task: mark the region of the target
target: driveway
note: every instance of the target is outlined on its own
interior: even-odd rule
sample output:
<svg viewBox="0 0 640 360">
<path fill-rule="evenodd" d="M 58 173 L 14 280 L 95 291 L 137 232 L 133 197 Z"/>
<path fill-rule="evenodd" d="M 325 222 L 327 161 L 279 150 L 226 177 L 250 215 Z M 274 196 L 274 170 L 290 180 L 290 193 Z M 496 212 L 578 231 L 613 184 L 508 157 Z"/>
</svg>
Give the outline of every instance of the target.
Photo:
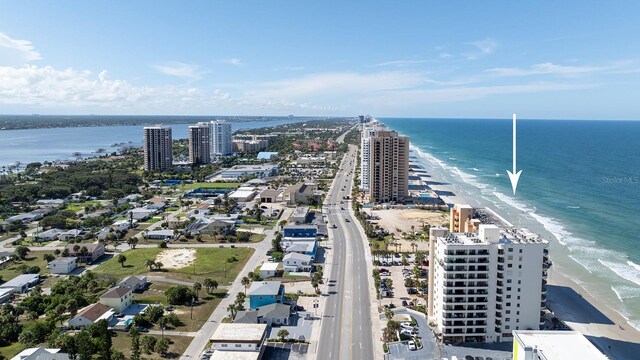
<svg viewBox="0 0 640 360">
<path fill-rule="evenodd" d="M 420 340 L 422 344 L 422 348 L 414 351 L 409 350 L 408 347 L 407 342 L 397 342 L 389 345 L 389 354 L 385 355 L 385 359 L 403 359 L 412 360 L 435 359 L 440 357 L 437 351 L 437 346 L 435 338 L 428 325 L 425 315 L 419 312 L 404 308 L 394 310 L 394 314 L 400 314 L 411 315 L 416 320 L 420 336 Z"/>
</svg>

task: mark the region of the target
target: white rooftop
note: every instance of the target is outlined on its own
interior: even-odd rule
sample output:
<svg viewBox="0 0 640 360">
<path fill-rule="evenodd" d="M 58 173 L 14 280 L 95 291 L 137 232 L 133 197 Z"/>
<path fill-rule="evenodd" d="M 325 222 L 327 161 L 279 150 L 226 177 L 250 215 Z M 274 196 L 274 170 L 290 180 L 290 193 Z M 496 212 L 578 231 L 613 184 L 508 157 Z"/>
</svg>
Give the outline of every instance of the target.
<svg viewBox="0 0 640 360">
<path fill-rule="evenodd" d="M 275 262 L 267 262 L 263 263 L 260 269 L 262 271 L 276 271 L 278 268 L 279 263 Z"/>
<path fill-rule="evenodd" d="M 514 359 L 519 360 L 525 358 L 524 354 L 529 348 L 529 351 L 537 351 L 535 358 L 550 360 L 579 359 L 584 360 L 605 360 L 609 358 L 603 354 L 584 336 L 578 332 L 574 331 L 552 331 L 530 330 L 513 330 L 514 340 Z"/>
<path fill-rule="evenodd" d="M 212 360 L 258 360 L 260 357 L 260 352 L 256 351 L 226 351 L 216 350 L 209 359 Z"/>
<path fill-rule="evenodd" d="M 266 324 L 250 324 L 228 323 L 220 323 L 211 338 L 211 341 L 216 342 L 228 342 L 241 341 L 260 342 L 263 338 L 265 334 L 267 326 Z"/>
</svg>

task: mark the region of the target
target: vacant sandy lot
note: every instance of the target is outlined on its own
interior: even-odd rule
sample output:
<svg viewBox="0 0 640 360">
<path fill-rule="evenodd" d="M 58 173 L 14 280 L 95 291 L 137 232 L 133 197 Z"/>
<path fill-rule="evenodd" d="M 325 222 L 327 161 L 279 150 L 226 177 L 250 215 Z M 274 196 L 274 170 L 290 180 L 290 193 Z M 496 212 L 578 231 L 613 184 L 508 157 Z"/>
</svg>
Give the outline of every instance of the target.
<svg viewBox="0 0 640 360">
<path fill-rule="evenodd" d="M 376 221 L 381 227 L 392 233 L 394 233 L 398 236 L 404 233 L 411 233 L 411 226 L 413 225 L 415 230 L 419 231 L 423 225 L 440 226 L 447 224 L 449 220 L 448 213 L 432 210 L 410 209 L 390 209 L 376 210 L 364 209 L 370 214 L 379 216 L 381 219 Z"/>
<path fill-rule="evenodd" d="M 164 268 L 171 269 L 177 269 L 186 267 L 192 265 L 196 258 L 196 249 L 169 249 L 163 251 L 157 255 L 155 261 L 158 261 L 162 263 Z"/>
</svg>

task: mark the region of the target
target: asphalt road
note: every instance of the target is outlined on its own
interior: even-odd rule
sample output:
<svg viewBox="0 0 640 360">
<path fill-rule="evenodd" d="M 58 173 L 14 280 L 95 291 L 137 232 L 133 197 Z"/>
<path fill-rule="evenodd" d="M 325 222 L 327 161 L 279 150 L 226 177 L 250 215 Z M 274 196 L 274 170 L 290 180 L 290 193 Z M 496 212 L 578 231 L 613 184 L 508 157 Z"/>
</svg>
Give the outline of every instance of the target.
<svg viewBox="0 0 640 360">
<path fill-rule="evenodd" d="M 374 359 L 374 353 L 370 309 L 371 303 L 368 285 L 369 276 L 365 256 L 364 242 L 361 233 L 357 227 L 355 218 L 350 210 L 350 201 L 343 200 L 343 196 L 350 196 L 353 183 L 353 174 L 356 164 L 356 148 L 351 146 L 343 161 L 325 202 L 324 211 L 331 227 L 336 224 L 336 229 L 331 229 L 334 243 L 329 292 L 324 310 L 317 359 Z"/>
</svg>

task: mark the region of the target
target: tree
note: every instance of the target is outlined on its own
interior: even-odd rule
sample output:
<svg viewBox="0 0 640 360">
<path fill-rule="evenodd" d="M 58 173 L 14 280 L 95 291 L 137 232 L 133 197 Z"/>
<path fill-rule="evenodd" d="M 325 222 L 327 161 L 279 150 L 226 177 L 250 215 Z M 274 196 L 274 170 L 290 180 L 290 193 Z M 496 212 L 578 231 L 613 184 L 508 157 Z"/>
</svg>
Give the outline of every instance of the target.
<svg viewBox="0 0 640 360">
<path fill-rule="evenodd" d="M 98 360 L 111 360 L 111 349 L 112 345 L 111 332 L 108 328 L 108 324 L 106 320 L 103 319 L 90 326 L 90 331 L 92 334 L 92 338 L 96 339 L 95 344 L 97 348 L 98 356 Z"/>
<path fill-rule="evenodd" d="M 230 316 L 232 320 L 236 318 L 235 317 L 237 312 L 237 307 L 236 305 L 232 303 L 233 304 L 229 304 L 226 310 L 228 311 Z"/>
<path fill-rule="evenodd" d="M 47 262 L 50 262 L 54 260 L 55 258 L 55 256 L 51 254 L 45 253 L 43 256 L 43 260 Z"/>
<path fill-rule="evenodd" d="M 165 296 L 167 297 L 167 302 L 173 305 L 185 305 L 190 303 L 192 299 L 195 295 L 194 291 L 190 288 L 186 286 L 182 285 L 172 287 L 168 288 L 165 292 Z"/>
<path fill-rule="evenodd" d="M 155 261 L 150 259 L 149 259 L 145 261 L 145 264 L 148 268 L 149 266 L 150 271 L 152 271 L 154 266 L 156 265 Z"/>
<path fill-rule="evenodd" d="M 133 360 L 140 360 L 141 358 L 140 344 L 139 333 L 135 326 L 133 326 L 130 331 L 131 336 L 132 334 L 131 347 L 131 352 L 130 359 Z"/>
<path fill-rule="evenodd" d="M 118 254 L 117 260 L 121 265 L 121 267 L 124 267 L 124 263 L 125 263 L 127 259 L 125 255 L 121 254 L 119 256 Z"/>
<path fill-rule="evenodd" d="M 140 342 L 142 351 L 146 353 L 146 354 L 150 354 L 154 350 L 157 339 L 151 336 L 147 335 L 141 338 Z"/>
<path fill-rule="evenodd" d="M 169 340 L 167 339 L 162 339 L 158 341 L 157 341 L 154 348 L 155 352 L 162 354 L 160 355 L 165 355 L 168 350 L 169 344 Z"/>
<path fill-rule="evenodd" d="M 247 278 L 246 276 L 241 279 L 241 284 L 244 286 L 245 290 L 245 295 L 247 291 L 247 287 L 251 282 L 251 281 L 248 276 Z"/>
<path fill-rule="evenodd" d="M 289 334 L 288 330 L 284 329 L 282 329 L 277 332 L 277 336 L 279 337 L 282 342 L 284 342 L 285 339 Z"/>
<path fill-rule="evenodd" d="M 127 240 L 127 243 L 131 249 L 135 249 L 138 242 L 138 239 L 136 237 L 132 237 Z"/>
<path fill-rule="evenodd" d="M 18 257 L 20 260 L 24 260 L 29 252 L 31 251 L 30 249 L 24 246 L 20 245 L 15 248 L 15 253 Z"/>
<path fill-rule="evenodd" d="M 211 289 L 216 289 L 218 286 L 218 282 L 210 278 L 206 278 L 203 283 L 204 286 L 208 294 L 209 293 L 211 292 Z"/>
<path fill-rule="evenodd" d="M 199 296 L 199 292 L 202 288 L 202 284 L 201 284 L 198 282 L 197 282 L 193 284 L 193 289 L 195 292 L 195 296 L 197 301 Z"/>
<path fill-rule="evenodd" d="M 66 310 L 70 313 L 72 317 L 76 315 L 79 307 L 78 305 L 78 301 L 76 299 L 72 298 L 68 300 L 66 306 Z"/>
<path fill-rule="evenodd" d="M 159 262 L 155 262 L 155 266 L 157 271 L 161 271 L 162 267 L 163 267 L 163 263 L 158 261 Z"/>
</svg>

